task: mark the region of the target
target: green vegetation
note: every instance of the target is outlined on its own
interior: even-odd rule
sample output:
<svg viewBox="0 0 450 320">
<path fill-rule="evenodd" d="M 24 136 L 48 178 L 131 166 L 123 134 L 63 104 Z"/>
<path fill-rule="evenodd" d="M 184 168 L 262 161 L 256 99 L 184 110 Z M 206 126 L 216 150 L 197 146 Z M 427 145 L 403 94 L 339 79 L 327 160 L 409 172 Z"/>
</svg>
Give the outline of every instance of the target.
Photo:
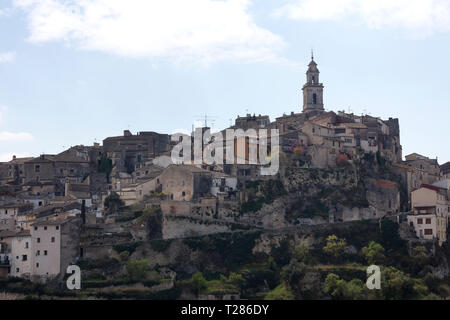
<svg viewBox="0 0 450 320">
<path fill-rule="evenodd" d="M 107 181 L 109 184 L 110 175 L 112 171 L 113 166 L 112 164 L 112 160 L 108 158 L 107 157 L 104 153 L 98 162 L 98 172 L 106 173 Z"/>
<path fill-rule="evenodd" d="M 326 240 L 326 244 L 323 248 L 323 251 L 327 254 L 335 258 L 336 258 L 341 254 L 342 254 L 347 244 L 345 239 L 340 239 L 335 235 L 329 235 Z"/>
<path fill-rule="evenodd" d="M 153 250 L 154 250 L 161 253 L 167 250 L 170 246 L 172 242 L 172 240 L 168 239 L 170 240 L 152 240 L 149 242 Z"/>
<path fill-rule="evenodd" d="M 324 283 L 324 292 L 330 294 L 331 297 L 338 300 L 358 300 L 363 298 L 365 289 L 363 282 L 359 279 L 354 279 L 348 282 L 344 280 L 339 278 L 339 276 L 333 273 L 329 273 Z"/>
<path fill-rule="evenodd" d="M 260 210 L 264 204 L 268 204 L 272 203 L 275 199 L 279 197 L 287 194 L 287 193 L 281 181 L 277 179 L 278 180 L 256 181 L 250 181 L 246 183 L 246 187 L 248 192 L 250 196 L 250 200 L 246 202 L 241 205 L 241 213 L 255 212 Z"/>
<path fill-rule="evenodd" d="M 276 288 L 269 292 L 265 295 L 265 300 L 293 300 L 294 296 L 292 292 L 286 285 L 282 284 L 281 284 L 276 287 Z"/>
<path fill-rule="evenodd" d="M 118 212 L 120 208 L 121 208 L 125 205 L 121 198 L 120 197 L 116 192 L 111 192 L 111 194 L 107 197 L 105 198 L 104 205 L 105 207 L 108 211 L 108 213 L 114 213 Z"/>
<path fill-rule="evenodd" d="M 378 243 L 374 241 L 370 241 L 368 245 L 362 249 L 362 253 L 365 257 L 367 261 L 370 265 L 375 264 L 380 264 L 384 262 L 385 258 L 384 252 L 385 252 L 384 248 Z"/>
<path fill-rule="evenodd" d="M 138 242 L 134 242 L 119 244 L 113 246 L 113 248 L 116 252 L 120 254 L 121 252 L 125 251 L 129 252 L 130 256 L 136 249 L 136 248 L 143 244 L 139 240 Z"/>
<path fill-rule="evenodd" d="M 137 211 L 131 214 L 115 218 L 115 221 L 118 222 L 126 222 L 134 220 L 142 216 L 143 212 L 141 211 Z"/>
<path fill-rule="evenodd" d="M 131 259 L 127 262 L 126 267 L 127 273 L 130 280 L 135 281 L 142 281 L 146 279 L 146 277 L 148 269 L 148 261 L 145 259 L 140 260 L 132 259 Z"/>
</svg>

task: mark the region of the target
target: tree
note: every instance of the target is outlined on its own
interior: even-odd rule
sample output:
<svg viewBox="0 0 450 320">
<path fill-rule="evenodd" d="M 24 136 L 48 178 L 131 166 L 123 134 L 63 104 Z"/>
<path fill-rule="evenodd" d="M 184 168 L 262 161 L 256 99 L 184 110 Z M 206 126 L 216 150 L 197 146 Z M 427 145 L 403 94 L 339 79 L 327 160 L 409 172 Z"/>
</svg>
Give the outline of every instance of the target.
<svg viewBox="0 0 450 320">
<path fill-rule="evenodd" d="M 428 262 L 430 257 L 429 256 L 425 247 L 423 246 L 417 246 L 413 248 L 412 252 L 412 256 L 413 260 L 416 265 L 418 269 L 422 269 Z"/>
<path fill-rule="evenodd" d="M 290 263 L 282 268 L 280 275 L 281 278 L 285 284 L 294 289 L 298 287 L 300 280 L 304 278 L 306 268 L 304 264 L 295 259 L 292 259 Z"/>
<path fill-rule="evenodd" d="M 337 274 L 329 273 L 324 283 L 324 292 L 330 294 L 334 299 L 341 300 L 356 300 L 364 298 L 364 286 L 363 282 L 359 279 L 353 279 L 348 282 L 342 279 L 341 280 Z"/>
<path fill-rule="evenodd" d="M 197 295 L 201 292 L 207 289 L 207 282 L 202 273 L 201 272 L 197 272 L 191 277 L 190 284 L 192 289 Z"/>
<path fill-rule="evenodd" d="M 276 288 L 269 292 L 265 295 L 265 300 L 293 300 L 294 296 L 291 290 L 284 284 L 279 284 Z"/>
<path fill-rule="evenodd" d="M 381 224 L 381 233 L 382 243 L 384 247 L 390 249 L 401 248 L 404 244 L 403 240 L 400 237 L 398 231 L 399 227 L 398 223 L 388 219 L 382 219 Z"/>
<path fill-rule="evenodd" d="M 101 172 L 105 173 L 107 178 L 107 182 L 109 183 L 109 178 L 113 168 L 112 161 L 111 159 L 107 158 L 106 154 L 103 154 L 99 161 L 98 166 L 98 171 Z"/>
<path fill-rule="evenodd" d="M 384 248 L 378 243 L 374 242 L 375 241 L 370 241 L 367 247 L 362 248 L 362 252 L 366 259 L 369 264 L 371 265 L 384 262 L 385 257 L 384 252 L 385 252 Z"/>
<path fill-rule="evenodd" d="M 336 235 L 329 235 L 326 240 L 327 242 L 323 249 L 325 253 L 336 258 L 337 257 L 343 252 L 346 246 L 346 241 L 343 237 L 343 239 L 339 239 Z"/>
<path fill-rule="evenodd" d="M 382 269 L 382 292 L 385 299 L 389 300 L 406 299 L 413 298 L 415 295 L 414 285 L 414 281 L 410 277 L 394 267 L 387 267 Z"/>
<path fill-rule="evenodd" d="M 129 279 L 133 281 L 136 281 L 145 280 L 146 278 L 148 267 L 148 261 L 145 259 L 140 260 L 132 259 L 127 262 L 126 267 Z"/>
<path fill-rule="evenodd" d="M 245 281 L 244 277 L 240 274 L 239 273 L 231 272 L 226 282 L 239 288 L 239 290 L 242 290 L 243 285 L 244 286 L 246 281 Z"/>
<path fill-rule="evenodd" d="M 299 245 L 295 246 L 294 251 L 294 257 L 299 260 L 302 261 L 304 261 L 309 255 L 309 249 L 306 243 L 302 242 Z"/>
<path fill-rule="evenodd" d="M 107 208 L 109 212 L 117 212 L 120 208 L 124 206 L 124 202 L 116 192 L 111 192 L 111 194 L 107 197 L 105 198 L 104 205 Z"/>
<path fill-rule="evenodd" d="M 125 250 L 125 251 L 120 252 L 119 256 L 121 261 L 125 261 L 129 258 L 130 254 L 130 252 Z"/>
</svg>

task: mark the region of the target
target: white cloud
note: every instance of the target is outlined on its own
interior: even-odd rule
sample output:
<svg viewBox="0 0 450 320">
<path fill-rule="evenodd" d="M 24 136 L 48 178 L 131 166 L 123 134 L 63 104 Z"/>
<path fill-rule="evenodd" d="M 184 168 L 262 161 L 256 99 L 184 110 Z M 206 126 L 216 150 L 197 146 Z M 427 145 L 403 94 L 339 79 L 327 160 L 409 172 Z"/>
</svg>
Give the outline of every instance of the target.
<svg viewBox="0 0 450 320">
<path fill-rule="evenodd" d="M 1 154 L 0 155 L 0 162 L 8 162 L 12 160 L 13 158 L 13 156 L 16 156 L 18 158 L 23 158 L 28 157 L 31 155 L 27 153 L 3 153 Z"/>
<path fill-rule="evenodd" d="M 0 131 L 0 142 L 21 142 L 30 141 L 34 140 L 34 138 L 30 133 L 24 132 L 15 133 L 7 131 Z"/>
<path fill-rule="evenodd" d="M 283 17 L 287 17 L 293 19 L 322 21 L 326 20 L 337 21 L 348 21 L 366 24 L 370 28 L 378 29 L 386 27 L 392 27 L 416 31 L 427 34 L 435 32 L 441 32 L 450 31 L 450 0 L 295 0 L 276 11 L 274 16 Z"/>
<path fill-rule="evenodd" d="M 15 52 L 0 52 L 0 63 L 5 63 L 12 62 L 15 58 Z"/>
<path fill-rule="evenodd" d="M 29 40 L 35 43 L 42 43 L 54 41 L 64 41 L 68 44 L 85 50 L 100 51 L 128 57 L 168 58 L 176 62 L 191 60 L 206 63 L 225 60 L 252 61 L 279 61 L 278 52 L 286 44 L 280 37 L 265 29 L 256 25 L 249 12 L 250 0 L 78 0 L 15 0 L 14 5 L 26 10 L 30 33 Z"/>
</svg>

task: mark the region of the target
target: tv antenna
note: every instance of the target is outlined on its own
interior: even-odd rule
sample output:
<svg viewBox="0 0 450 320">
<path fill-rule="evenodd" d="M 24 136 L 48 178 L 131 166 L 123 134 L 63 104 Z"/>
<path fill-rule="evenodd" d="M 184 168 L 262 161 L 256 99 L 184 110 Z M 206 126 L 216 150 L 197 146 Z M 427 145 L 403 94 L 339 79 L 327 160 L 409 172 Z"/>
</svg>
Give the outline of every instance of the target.
<svg viewBox="0 0 450 320">
<path fill-rule="evenodd" d="M 215 116 L 210 116 L 205 114 L 204 116 L 196 116 L 199 117 L 195 120 L 198 121 L 202 121 L 204 126 L 204 127 L 208 127 L 208 121 L 210 121 L 213 126 L 214 122 L 217 117 Z"/>
</svg>

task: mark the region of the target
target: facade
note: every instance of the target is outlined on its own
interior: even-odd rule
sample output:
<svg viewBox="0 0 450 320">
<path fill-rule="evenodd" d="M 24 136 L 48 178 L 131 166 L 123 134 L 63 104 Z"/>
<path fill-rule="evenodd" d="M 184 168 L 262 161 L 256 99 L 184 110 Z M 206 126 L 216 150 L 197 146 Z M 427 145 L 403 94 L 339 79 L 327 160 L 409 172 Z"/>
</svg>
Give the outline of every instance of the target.
<svg viewBox="0 0 450 320">
<path fill-rule="evenodd" d="M 140 132 L 136 135 L 133 135 L 129 130 L 125 130 L 123 136 L 106 138 L 103 142 L 104 151 L 109 159 L 111 159 L 115 171 L 122 172 L 126 172 L 130 174 L 135 171 L 136 165 L 147 162 L 151 159 L 170 151 L 171 142 L 170 140 L 170 136 L 166 134 L 161 134 L 154 132 Z"/>
<path fill-rule="evenodd" d="M 447 240 L 446 236 L 447 232 L 447 219 L 432 212 L 426 213 L 428 210 L 428 208 L 417 208 L 417 213 L 413 215 L 408 215 L 408 222 L 410 226 L 414 228 L 417 237 L 420 239 L 432 240 L 437 239 L 440 246 L 441 244 Z"/>
<path fill-rule="evenodd" d="M 448 162 L 440 166 L 441 174 L 441 176 L 445 179 L 450 179 L 450 162 Z"/>
<path fill-rule="evenodd" d="M 266 128 L 271 124 L 269 116 L 259 114 L 258 116 L 249 114 L 248 114 L 244 117 L 242 117 L 238 116 L 235 121 L 235 125 L 230 128 L 233 129 L 241 129 L 245 130 L 250 129 L 262 129 Z"/>
<path fill-rule="evenodd" d="M 430 208 L 434 210 L 434 212 L 440 216 L 447 218 L 450 217 L 450 204 L 448 200 L 447 191 L 446 189 L 440 187 L 429 185 L 424 184 L 418 189 L 413 191 L 411 197 L 412 210 L 415 211 L 419 208 Z"/>
<path fill-rule="evenodd" d="M 31 274 L 32 252 L 31 239 L 31 235 L 29 231 L 23 231 L 16 234 L 12 237 L 11 252 L 12 259 L 11 260 L 11 269 L 10 274 L 15 277 L 19 277 L 30 278 Z"/>
<path fill-rule="evenodd" d="M 210 195 L 212 176 L 212 172 L 198 168 L 194 166 L 184 165 L 171 165 L 163 171 L 163 172 L 156 180 L 157 186 L 161 191 L 167 195 L 170 200 L 179 201 L 190 201 L 194 199 L 208 195 Z"/>
<path fill-rule="evenodd" d="M 9 231 L 15 231 L 18 229 L 17 224 L 18 216 L 32 211 L 33 206 L 30 204 L 18 203 L 9 204 L 0 206 L 0 231 L 4 230 Z"/>
<path fill-rule="evenodd" d="M 31 275 L 33 279 L 46 280 L 57 276 L 63 271 L 65 271 L 70 264 L 75 262 L 76 258 L 80 255 L 79 243 L 80 235 L 80 219 L 77 217 L 71 217 L 63 218 L 57 217 L 52 219 L 44 219 L 31 225 L 31 234 L 32 256 Z"/>
<path fill-rule="evenodd" d="M 66 153 L 63 153 L 58 155 L 41 155 L 41 156 L 25 162 L 24 166 L 25 170 L 26 182 L 34 181 L 35 182 L 45 182 L 58 183 L 64 187 L 65 182 L 81 183 L 90 172 L 90 162 L 81 157 L 74 156 Z M 63 189 L 59 192 L 62 193 Z"/>
<path fill-rule="evenodd" d="M 0 185 L 4 185 L 8 184 L 19 185 L 25 182 L 25 174 L 24 163 L 33 158 L 18 158 L 14 155 L 11 161 L 3 163 L 0 163 Z"/>
</svg>

